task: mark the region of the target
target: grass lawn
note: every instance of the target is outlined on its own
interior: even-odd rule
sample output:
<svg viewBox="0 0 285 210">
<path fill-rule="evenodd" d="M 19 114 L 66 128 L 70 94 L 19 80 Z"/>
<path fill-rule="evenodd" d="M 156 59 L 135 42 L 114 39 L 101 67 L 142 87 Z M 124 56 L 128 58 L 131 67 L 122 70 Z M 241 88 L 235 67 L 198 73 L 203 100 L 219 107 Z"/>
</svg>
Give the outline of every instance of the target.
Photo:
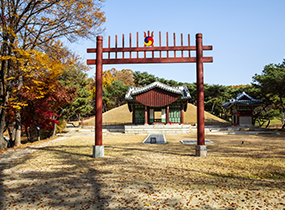
<svg viewBox="0 0 285 210">
<path fill-rule="evenodd" d="M 285 209 L 285 136 L 282 132 L 281 135 L 209 135 L 205 137 L 215 144 L 207 144 L 208 156 L 203 158 L 195 157 L 195 145 L 182 145 L 179 140 L 196 140 L 195 134 L 183 135 L 166 135 L 167 144 L 140 144 L 146 136 L 142 135 L 132 136 L 103 136 L 103 143 L 105 147 L 105 156 L 101 158 L 91 159 L 94 136 L 76 136 L 70 137 L 46 147 L 40 148 L 35 152 L 13 162 L 2 171 L 1 176 L 2 199 L 5 203 L 5 209 L 160 209 Z"/>
<path fill-rule="evenodd" d="M 270 120 L 270 123 L 268 127 L 270 129 L 281 129 L 282 127 L 282 121 L 279 117 L 279 119 L 277 118 L 273 118 L 275 119 Z M 266 128 L 268 122 L 269 121 L 265 122 L 263 126 L 260 127 L 265 128 Z M 256 120 L 255 125 L 255 126 L 259 126 L 259 124 Z"/>
</svg>

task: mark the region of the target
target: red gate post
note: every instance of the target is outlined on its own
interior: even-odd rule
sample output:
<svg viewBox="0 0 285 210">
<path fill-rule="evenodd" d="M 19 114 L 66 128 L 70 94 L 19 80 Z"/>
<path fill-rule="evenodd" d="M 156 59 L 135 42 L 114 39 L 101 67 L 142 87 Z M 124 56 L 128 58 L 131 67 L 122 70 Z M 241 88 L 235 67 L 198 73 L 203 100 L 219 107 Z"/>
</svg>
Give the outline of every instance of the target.
<svg viewBox="0 0 285 210">
<path fill-rule="evenodd" d="M 103 157 L 104 155 L 104 147 L 102 144 L 102 69 L 103 49 L 103 37 L 101 36 L 97 36 L 97 42 L 96 47 L 97 45 L 96 58 L 96 115 L 95 120 L 96 118 L 95 125 L 95 146 L 93 146 L 93 158 L 99 157 Z"/>
<path fill-rule="evenodd" d="M 196 69 L 197 69 L 196 73 L 197 81 L 196 80 L 197 86 L 197 135 L 196 156 L 203 157 L 207 155 L 207 149 L 205 144 L 205 140 L 204 119 L 204 95 L 203 74 L 203 52 L 202 39 L 202 35 L 203 34 L 200 33 L 196 34 Z"/>
</svg>

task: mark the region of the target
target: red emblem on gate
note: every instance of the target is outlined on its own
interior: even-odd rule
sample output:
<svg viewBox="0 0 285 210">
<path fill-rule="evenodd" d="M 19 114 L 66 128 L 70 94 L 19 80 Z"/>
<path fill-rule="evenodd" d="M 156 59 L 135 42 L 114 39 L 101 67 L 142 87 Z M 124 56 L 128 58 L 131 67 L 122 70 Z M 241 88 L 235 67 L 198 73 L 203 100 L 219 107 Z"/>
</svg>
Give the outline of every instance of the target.
<svg viewBox="0 0 285 210">
<path fill-rule="evenodd" d="M 148 30 L 148 34 L 147 36 L 145 31 L 144 34 L 144 38 L 145 36 L 144 43 L 146 46 L 152 46 L 153 47 L 154 40 L 153 37 L 153 32 L 151 32 L 151 36 L 149 31 Z"/>
</svg>

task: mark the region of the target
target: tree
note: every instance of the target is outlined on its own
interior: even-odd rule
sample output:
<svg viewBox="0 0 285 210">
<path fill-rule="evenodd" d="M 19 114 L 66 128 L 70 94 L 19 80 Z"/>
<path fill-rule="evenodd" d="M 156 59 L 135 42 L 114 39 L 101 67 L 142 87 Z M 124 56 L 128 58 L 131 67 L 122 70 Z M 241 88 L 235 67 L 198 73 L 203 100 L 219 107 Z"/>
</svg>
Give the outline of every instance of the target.
<svg viewBox="0 0 285 210">
<path fill-rule="evenodd" d="M 4 146 L 3 132 L 5 123 L 5 115 L 8 103 L 13 87 L 17 87 L 16 89 L 18 93 L 17 97 L 19 101 L 21 97 L 20 94 L 24 85 L 23 70 L 30 64 L 25 60 L 18 60 L 24 57 L 26 52 L 31 52 L 34 50 L 46 52 L 53 46 L 52 43 L 57 39 L 65 37 L 70 41 L 75 41 L 77 37 L 86 38 L 94 38 L 97 33 L 101 31 L 100 26 L 105 20 L 104 13 L 100 11 L 100 1 L 86 0 L 45 0 L 20 0 L 16 1 L 10 0 L 2 0 L 0 4 L 0 24 L 1 24 L 0 39 L 1 66 L 0 77 L 0 148 L 6 147 Z M 21 132 L 21 118 L 19 109 L 15 109 L 16 113 L 17 128 L 18 134 Z"/>
<path fill-rule="evenodd" d="M 146 72 L 140 73 L 142 72 L 137 71 L 133 73 L 134 82 L 135 86 L 139 87 L 141 86 L 150 84 L 155 81 L 157 77 L 153 76 L 155 75 L 149 74 Z"/>
<path fill-rule="evenodd" d="M 125 85 L 129 86 L 133 86 L 134 84 L 133 71 L 130 69 L 123 69 L 121 70 L 116 72 L 115 77 L 117 80 L 122 81 Z"/>
<path fill-rule="evenodd" d="M 39 128 L 49 127 L 50 122 L 56 122 L 50 117 L 55 115 L 58 108 L 66 103 L 70 103 L 72 101 L 73 91 L 72 89 L 67 89 L 58 83 L 57 78 L 61 73 L 64 66 L 57 60 L 50 59 L 48 55 L 37 51 L 35 51 L 27 54 L 25 58 L 29 64 L 23 71 L 22 77 L 24 86 L 19 91 L 16 86 L 14 87 L 8 102 L 6 110 L 8 115 L 6 118 L 6 127 L 9 128 L 9 124 L 14 124 L 15 118 L 20 118 L 21 128 L 24 126 L 26 130 L 32 127 L 41 127 Z M 16 135 L 10 135 L 10 139 L 14 142 L 16 146 L 20 144 L 20 133 L 21 129 L 17 129 L 17 131 L 13 132 Z M 11 129 L 15 129 L 13 125 Z"/>
<path fill-rule="evenodd" d="M 284 129 L 285 125 L 284 121 L 285 113 L 285 62 L 285 58 L 282 63 L 276 64 L 270 64 L 265 66 L 262 72 L 260 75 L 256 74 L 253 76 L 253 82 L 256 87 L 260 88 L 261 92 L 263 96 L 263 100 L 267 103 L 269 103 L 274 106 L 273 109 L 275 109 L 279 110 L 282 114 L 282 125 L 283 123 L 282 129 Z"/>
<path fill-rule="evenodd" d="M 110 95 L 110 96 L 115 103 L 117 107 L 125 103 L 125 95 L 128 89 L 128 86 L 126 85 L 121 81 L 115 80 L 117 81 L 113 81 L 111 85 L 107 87 L 109 88 L 107 89 Z"/>
<path fill-rule="evenodd" d="M 227 90 L 226 86 L 218 85 L 219 84 L 209 85 L 205 84 L 205 110 L 209 111 L 210 113 L 215 115 L 221 117 L 221 113 L 223 113 L 222 104 L 226 102 L 230 95 L 229 94 Z"/>
<path fill-rule="evenodd" d="M 131 69 L 125 69 L 119 70 L 119 71 L 114 68 L 113 68 L 103 72 L 102 79 L 103 93 L 102 91 L 103 108 L 103 112 L 105 112 L 117 106 L 119 106 L 125 103 L 125 94 L 129 86 L 134 85 L 133 72 Z M 92 95 L 93 101 L 92 100 L 93 107 L 95 106 L 96 90 L 96 84 L 95 77 L 91 79 L 90 78 L 89 87 L 89 91 Z M 95 112 L 93 109 L 93 113 L 95 114 Z"/>
<path fill-rule="evenodd" d="M 90 104 L 91 100 L 92 100 L 91 95 L 91 94 L 88 89 L 88 86 L 89 80 L 87 79 L 88 75 L 82 70 L 77 67 L 73 66 L 68 67 L 70 68 L 65 69 L 62 73 L 58 78 L 58 80 L 64 87 L 69 88 L 73 88 L 76 90 L 75 95 L 75 100 L 61 108 L 59 115 L 63 115 L 67 120 L 68 122 L 72 117 L 76 116 L 79 121 L 81 120 L 80 117 L 90 113 L 93 108 Z"/>
</svg>

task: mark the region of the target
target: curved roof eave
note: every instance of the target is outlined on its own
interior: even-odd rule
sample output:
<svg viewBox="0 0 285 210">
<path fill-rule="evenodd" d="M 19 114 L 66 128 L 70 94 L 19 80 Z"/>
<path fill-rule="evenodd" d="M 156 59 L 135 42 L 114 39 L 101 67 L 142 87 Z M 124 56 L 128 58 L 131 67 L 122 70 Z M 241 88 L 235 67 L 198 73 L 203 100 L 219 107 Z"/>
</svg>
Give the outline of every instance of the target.
<svg viewBox="0 0 285 210">
<path fill-rule="evenodd" d="M 181 99 L 190 99 L 191 97 L 190 93 L 187 87 L 188 86 L 182 85 L 184 86 L 171 87 L 160 82 L 156 81 L 144 87 L 136 87 L 130 86 L 125 96 L 126 101 L 127 100 L 131 100 L 134 98 L 131 96 L 137 95 L 141 93 L 146 92 L 156 87 L 157 87 L 163 90 L 181 95 L 182 96 Z"/>
</svg>

